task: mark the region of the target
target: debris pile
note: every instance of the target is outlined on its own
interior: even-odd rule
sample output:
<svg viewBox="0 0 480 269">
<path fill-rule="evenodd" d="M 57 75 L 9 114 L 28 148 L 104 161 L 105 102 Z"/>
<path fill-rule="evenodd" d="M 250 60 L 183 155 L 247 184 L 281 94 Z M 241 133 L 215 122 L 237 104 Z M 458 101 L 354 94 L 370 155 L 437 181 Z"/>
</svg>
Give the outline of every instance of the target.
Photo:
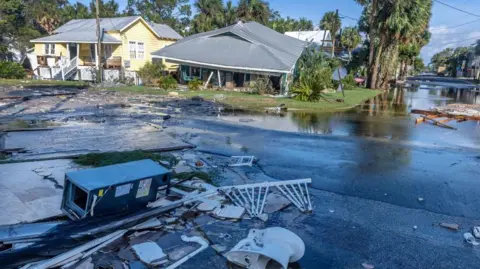
<svg viewBox="0 0 480 269">
<path fill-rule="evenodd" d="M 23 224 L 19 226 L 6 226 L 0 229 L 0 259 L 5 268 L 80 268 L 141 268 L 156 267 L 174 269 L 211 246 L 218 253 L 223 254 L 225 258 L 238 265 L 253 268 L 264 268 L 269 260 L 273 260 L 283 268 L 287 268 L 289 262 L 295 262 L 303 256 L 305 245 L 300 237 L 288 230 L 278 227 L 267 228 L 263 230 L 251 229 L 248 237 L 244 240 L 233 239 L 228 233 L 219 234 L 220 241 L 214 242 L 203 229 L 217 222 L 230 223 L 227 227 L 234 225 L 251 225 L 256 222 L 268 225 L 268 214 L 281 210 L 292 204 L 302 212 L 307 213 L 313 210 L 308 189 L 311 179 L 279 181 L 217 187 L 202 179 L 195 177 L 183 179 L 174 177 L 168 186 L 159 186 L 156 200 L 149 203 L 147 208 L 137 211 L 98 216 L 72 221 L 49 223 Z M 178 164 L 173 168 L 207 169 L 214 166 L 202 159 L 203 166 L 195 166 L 196 162 L 201 161 L 193 157 Z M 117 188 L 124 186 L 120 185 L 106 195 L 123 194 Z M 230 162 L 224 162 L 223 166 L 229 170 Z M 246 265 L 247 260 L 245 255 L 251 258 Z M 244 244 L 248 241 L 256 244 Z"/>
<path fill-rule="evenodd" d="M 429 110 L 412 109 L 411 113 L 423 115 L 416 119 L 415 123 L 418 124 L 424 122 L 431 121 L 435 125 L 450 129 L 457 129 L 444 123 L 454 120 L 460 122 L 470 120 L 480 121 L 480 105 L 476 104 L 472 105 L 464 104 L 451 104 L 441 107 L 435 107 Z"/>
</svg>

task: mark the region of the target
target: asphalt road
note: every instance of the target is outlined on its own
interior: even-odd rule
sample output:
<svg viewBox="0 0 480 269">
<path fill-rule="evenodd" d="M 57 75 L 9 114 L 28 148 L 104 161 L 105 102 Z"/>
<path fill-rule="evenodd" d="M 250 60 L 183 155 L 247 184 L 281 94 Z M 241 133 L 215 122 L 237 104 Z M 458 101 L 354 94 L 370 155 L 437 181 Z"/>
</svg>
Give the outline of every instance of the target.
<svg viewBox="0 0 480 269">
<path fill-rule="evenodd" d="M 283 180 L 311 177 L 313 181 L 311 192 L 315 206 L 314 214 L 306 216 L 292 209 L 287 213 L 278 213 L 269 220 L 268 226 L 276 225 L 288 228 L 297 233 L 306 243 L 307 251 L 300 263 L 301 268 L 362 268 L 361 263 L 368 262 L 378 268 L 480 268 L 480 248 L 475 248 L 463 241 L 463 233 L 468 232 L 475 225 L 480 225 L 480 152 L 476 149 L 456 147 L 443 148 L 435 145 L 420 145 L 403 141 L 392 142 L 388 140 L 356 137 L 322 136 L 266 130 L 211 120 L 187 120 L 182 127 L 177 127 L 178 132 L 189 132 L 195 135 L 190 142 L 196 144 L 199 149 L 228 155 L 239 154 L 253 155 L 260 159 L 258 167 L 245 171 L 252 180 L 266 176 Z M 460 230 L 456 232 L 439 227 L 439 222 L 460 223 Z"/>
</svg>

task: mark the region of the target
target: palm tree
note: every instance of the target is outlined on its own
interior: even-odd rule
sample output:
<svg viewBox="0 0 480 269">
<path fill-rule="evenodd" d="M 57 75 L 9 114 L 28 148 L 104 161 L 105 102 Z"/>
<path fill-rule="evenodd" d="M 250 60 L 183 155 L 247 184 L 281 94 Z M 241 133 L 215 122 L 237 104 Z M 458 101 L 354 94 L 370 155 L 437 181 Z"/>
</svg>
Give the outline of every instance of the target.
<svg viewBox="0 0 480 269">
<path fill-rule="evenodd" d="M 224 22 L 225 26 L 227 26 L 233 24 L 237 21 L 236 9 L 237 8 L 233 6 L 232 1 L 228 1 L 225 6 L 224 9 Z"/>
<path fill-rule="evenodd" d="M 240 20 L 247 21 L 255 21 L 265 25 L 267 24 L 272 12 L 269 7 L 268 3 L 262 0 L 239 0 L 237 10 L 237 15 Z"/>
<path fill-rule="evenodd" d="M 330 31 L 332 39 L 332 50 L 331 54 L 333 58 L 334 56 L 335 42 L 335 37 L 337 33 L 341 27 L 341 21 L 339 16 L 337 12 L 331 11 L 326 13 L 325 13 L 320 22 L 320 27 L 322 30 L 326 30 Z M 324 36 L 322 42 L 322 49 L 325 38 L 326 32 L 324 32 Z"/>
<path fill-rule="evenodd" d="M 301 31 L 308 31 L 313 30 L 313 25 L 312 21 L 307 19 L 308 18 L 302 17 L 296 22 L 296 30 Z"/>
<path fill-rule="evenodd" d="M 192 20 L 193 32 L 198 33 L 213 30 L 224 26 L 224 10 L 222 0 L 197 0 L 194 5 L 198 12 Z"/>
<path fill-rule="evenodd" d="M 351 58 L 351 52 L 359 45 L 361 41 L 361 37 L 356 27 L 347 27 L 343 29 L 341 37 L 341 42 L 343 47 L 348 50 L 350 58 Z"/>
</svg>

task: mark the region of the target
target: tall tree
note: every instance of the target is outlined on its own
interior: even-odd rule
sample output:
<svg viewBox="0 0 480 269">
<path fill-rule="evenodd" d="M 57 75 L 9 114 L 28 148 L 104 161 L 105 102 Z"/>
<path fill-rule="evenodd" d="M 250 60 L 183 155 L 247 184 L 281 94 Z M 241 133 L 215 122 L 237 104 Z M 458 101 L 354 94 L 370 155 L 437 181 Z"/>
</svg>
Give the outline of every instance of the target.
<svg viewBox="0 0 480 269">
<path fill-rule="evenodd" d="M 62 12 L 64 7 L 68 5 L 68 0 L 23 0 L 25 7 L 25 15 L 30 21 L 34 28 L 36 28 L 43 32 L 50 34 L 62 23 Z"/>
<path fill-rule="evenodd" d="M 308 18 L 302 17 L 295 23 L 296 25 L 294 26 L 295 30 L 302 31 L 309 31 L 313 30 L 313 25 L 312 21 L 307 19 Z"/>
<path fill-rule="evenodd" d="M 115 17 L 119 15 L 119 5 L 113 0 L 109 0 L 106 2 L 103 0 L 99 0 L 100 19 L 101 18 L 110 18 Z M 90 3 L 90 10 L 91 14 L 95 14 L 96 10 L 96 0 L 92 0 Z"/>
<path fill-rule="evenodd" d="M 63 11 L 63 17 L 62 22 L 66 22 L 73 19 L 83 19 L 92 18 L 92 14 L 87 6 L 86 6 L 79 2 L 74 3 L 76 4 L 66 6 Z"/>
<path fill-rule="evenodd" d="M 229 1 L 225 4 L 224 9 L 224 25 L 227 26 L 236 23 L 237 19 L 237 14 L 236 16 L 237 11 L 235 6 L 233 6 L 232 1 Z"/>
<path fill-rule="evenodd" d="M 137 15 L 141 16 L 148 21 L 167 24 L 179 32 L 185 32 L 186 28 L 190 23 L 191 9 L 189 4 L 189 0 L 154 0 L 156 1 L 148 0 L 128 0 L 127 6 L 123 14 L 130 16 Z"/>
<path fill-rule="evenodd" d="M 335 39 L 337 33 L 341 28 L 341 21 L 338 12 L 333 11 L 327 12 L 323 15 L 323 16 L 320 22 L 320 28 L 323 30 L 329 30 L 332 38 L 332 50 L 331 54 L 333 58 L 334 56 L 335 44 L 336 37 Z M 324 36 L 323 40 L 325 40 L 325 33 L 324 32 Z M 323 41 L 322 43 L 322 48 L 323 46 Z"/>
<path fill-rule="evenodd" d="M 398 54 L 400 44 L 409 42 L 408 39 L 428 29 L 429 22 L 431 17 L 432 0 L 416 0 L 386 1 L 364 0 L 366 1 L 356 1 L 364 5 L 363 19 L 364 23 L 368 25 L 368 29 L 370 44 L 370 49 L 374 51 L 373 58 L 370 59 L 368 86 L 371 88 L 384 88 L 388 86 L 388 82 L 397 65 Z"/>
<path fill-rule="evenodd" d="M 361 37 L 359 33 L 357 28 L 353 27 L 347 27 L 343 29 L 341 37 L 341 42 L 342 46 L 349 52 L 350 59 L 351 57 L 351 52 L 359 45 L 361 41 Z"/>
<path fill-rule="evenodd" d="M 240 20 L 245 21 L 255 21 L 264 25 L 267 25 L 272 12 L 269 7 L 269 3 L 262 0 L 239 0 L 237 10 L 237 15 Z"/>
<path fill-rule="evenodd" d="M 223 27 L 225 25 L 224 20 L 224 8 L 221 0 L 197 0 L 194 5 L 198 12 L 192 20 L 193 32 L 198 33 L 212 30 Z"/>
</svg>

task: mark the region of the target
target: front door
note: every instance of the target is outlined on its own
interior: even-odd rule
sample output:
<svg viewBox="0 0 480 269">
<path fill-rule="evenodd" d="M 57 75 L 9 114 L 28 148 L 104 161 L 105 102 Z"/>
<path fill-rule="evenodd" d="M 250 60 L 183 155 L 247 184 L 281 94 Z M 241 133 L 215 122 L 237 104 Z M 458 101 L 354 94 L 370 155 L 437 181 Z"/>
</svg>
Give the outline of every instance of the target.
<svg viewBox="0 0 480 269">
<path fill-rule="evenodd" d="M 69 44 L 69 59 L 71 60 L 76 57 L 78 56 L 77 53 L 77 46 L 79 45 L 75 44 Z"/>
</svg>

